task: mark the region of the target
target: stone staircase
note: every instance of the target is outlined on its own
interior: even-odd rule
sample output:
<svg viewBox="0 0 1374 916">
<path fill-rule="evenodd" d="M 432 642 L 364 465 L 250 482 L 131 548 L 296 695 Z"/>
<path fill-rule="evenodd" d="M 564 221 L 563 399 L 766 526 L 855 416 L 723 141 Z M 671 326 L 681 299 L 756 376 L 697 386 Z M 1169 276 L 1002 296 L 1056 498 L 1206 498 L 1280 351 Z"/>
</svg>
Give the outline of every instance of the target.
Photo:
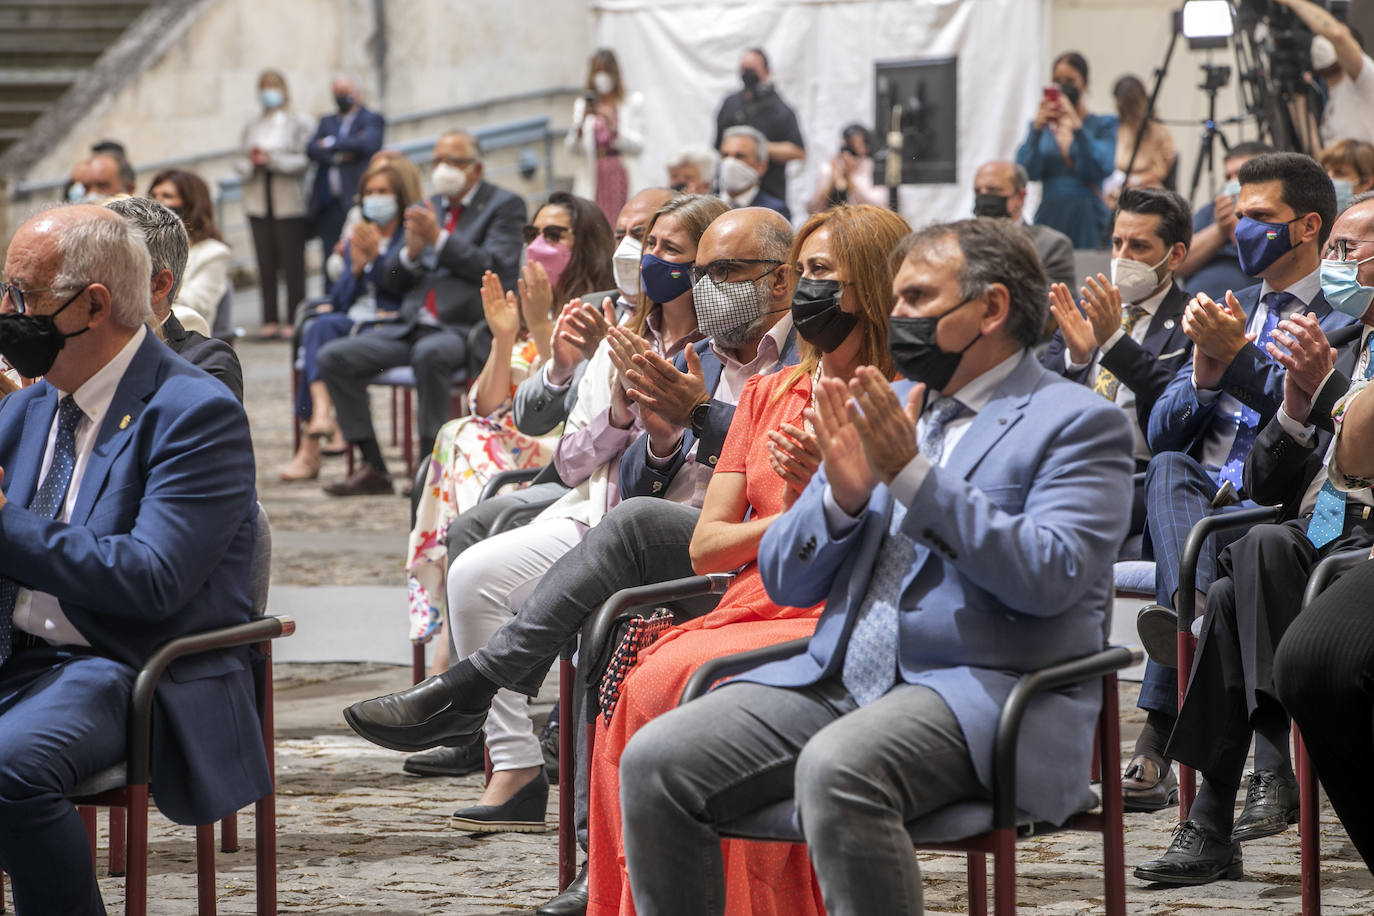
<svg viewBox="0 0 1374 916">
<path fill-rule="evenodd" d="M 53 108 L 119 37 L 155 3 L 116 0 L 8 0 L 0 5 L 0 156 L 25 136 L 36 121 Z"/>
</svg>

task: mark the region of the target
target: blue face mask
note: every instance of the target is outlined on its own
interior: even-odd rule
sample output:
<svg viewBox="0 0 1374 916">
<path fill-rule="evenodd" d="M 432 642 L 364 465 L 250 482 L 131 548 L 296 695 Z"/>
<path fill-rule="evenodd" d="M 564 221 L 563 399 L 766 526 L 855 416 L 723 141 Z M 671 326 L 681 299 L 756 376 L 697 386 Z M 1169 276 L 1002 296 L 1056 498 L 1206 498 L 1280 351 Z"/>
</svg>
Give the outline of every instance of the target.
<svg viewBox="0 0 1374 916">
<path fill-rule="evenodd" d="M 642 288 L 651 301 L 661 304 L 673 301 L 693 288 L 689 271 L 690 263 L 677 263 L 666 261 L 650 254 L 644 254 L 640 265 Z"/>
<path fill-rule="evenodd" d="M 1247 217 L 1240 217 L 1234 233 L 1239 263 L 1244 274 L 1253 278 L 1258 277 L 1292 248 L 1289 226 L 1299 219 L 1274 223 L 1261 222 Z"/>
<path fill-rule="evenodd" d="M 1370 257 L 1359 261 L 1322 259 L 1320 270 L 1320 279 L 1323 296 L 1333 309 L 1358 319 L 1365 314 L 1374 298 L 1374 287 L 1362 286 L 1357 279 L 1358 266 L 1374 259 Z"/>
<path fill-rule="evenodd" d="M 380 225 L 385 225 L 395 219 L 399 210 L 397 199 L 391 194 L 374 194 L 363 197 L 361 204 L 361 211 L 364 218 L 370 222 Z"/>
<path fill-rule="evenodd" d="M 67 201 L 70 203 L 78 203 L 84 200 L 87 192 L 85 186 L 82 182 L 78 181 L 73 183 L 68 189 L 67 194 Z"/>
<path fill-rule="evenodd" d="M 1353 195 L 1353 183 L 1345 179 L 1333 179 L 1332 181 L 1336 196 L 1336 209 L 1337 213 L 1344 211 L 1348 205 Z"/>
<path fill-rule="evenodd" d="M 278 108 L 284 103 L 285 99 L 284 93 L 278 88 L 272 87 L 268 87 L 261 90 L 259 94 L 261 106 L 270 111 Z"/>
</svg>

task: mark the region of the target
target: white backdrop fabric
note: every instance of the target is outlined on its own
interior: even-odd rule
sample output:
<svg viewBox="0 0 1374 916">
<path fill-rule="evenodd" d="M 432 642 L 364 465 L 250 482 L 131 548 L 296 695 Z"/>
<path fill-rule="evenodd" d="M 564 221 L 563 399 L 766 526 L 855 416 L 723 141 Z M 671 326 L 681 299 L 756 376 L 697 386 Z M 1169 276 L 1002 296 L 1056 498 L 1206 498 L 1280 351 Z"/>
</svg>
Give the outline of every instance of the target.
<svg viewBox="0 0 1374 916">
<path fill-rule="evenodd" d="M 856 121 L 872 129 L 874 122 L 874 62 L 958 56 L 957 183 L 902 186 L 899 198 L 901 214 L 914 226 L 971 215 L 973 173 L 981 162 L 997 158 L 1012 159 L 1049 79 L 1050 0 L 639 0 L 593 0 L 597 43 L 616 50 L 627 88 L 644 92 L 646 144 L 635 177 L 643 184 L 666 182 L 665 160 L 684 145 L 710 145 L 714 139 L 715 115 L 724 96 L 740 88 L 738 64 L 743 49 L 759 45 L 767 51 L 778 93 L 796 111 L 809 154 L 803 168 L 789 170 L 789 202 L 798 223 L 805 218 L 805 201 L 814 187 L 817 165 L 839 150 L 841 127 Z"/>
</svg>

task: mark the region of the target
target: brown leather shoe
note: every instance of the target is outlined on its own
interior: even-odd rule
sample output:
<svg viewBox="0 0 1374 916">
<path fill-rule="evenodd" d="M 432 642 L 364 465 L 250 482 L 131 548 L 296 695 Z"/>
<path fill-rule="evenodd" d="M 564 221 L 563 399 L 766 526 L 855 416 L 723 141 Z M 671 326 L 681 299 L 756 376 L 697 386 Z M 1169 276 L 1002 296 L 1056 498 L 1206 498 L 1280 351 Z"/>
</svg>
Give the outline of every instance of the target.
<svg viewBox="0 0 1374 916">
<path fill-rule="evenodd" d="M 1178 802 L 1178 781 L 1171 764 L 1161 768 L 1161 763 L 1144 754 L 1132 758 L 1122 776 L 1123 806 L 1126 811 L 1151 812 L 1160 810 Z"/>
<path fill-rule="evenodd" d="M 1175 611 L 1157 604 L 1150 604 L 1143 607 L 1137 614 L 1137 632 L 1147 656 L 1156 663 L 1168 668 L 1178 668 L 1178 616 Z"/>
<path fill-rule="evenodd" d="M 365 495 L 394 495 L 391 476 L 378 471 L 367 463 L 363 463 L 359 469 L 350 477 L 343 481 L 325 485 L 322 489 L 328 495 L 342 497 Z"/>
</svg>

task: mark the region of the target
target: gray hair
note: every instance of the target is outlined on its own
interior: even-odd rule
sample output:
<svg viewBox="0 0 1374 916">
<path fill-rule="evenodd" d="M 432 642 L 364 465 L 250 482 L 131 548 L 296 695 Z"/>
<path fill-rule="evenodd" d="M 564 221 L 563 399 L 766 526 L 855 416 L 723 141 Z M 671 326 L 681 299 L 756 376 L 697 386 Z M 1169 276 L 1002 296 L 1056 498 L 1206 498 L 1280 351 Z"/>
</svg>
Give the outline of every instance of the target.
<svg viewBox="0 0 1374 916">
<path fill-rule="evenodd" d="M 1040 341 L 1048 312 L 1049 282 L 1029 233 L 1008 220 L 983 218 L 931 225 L 910 234 L 899 242 L 891 257 L 894 270 L 907 258 L 934 248 L 952 238 L 965 260 L 959 277 L 960 298 L 967 301 L 984 294 L 993 284 L 1001 284 L 1008 290 L 1010 301 L 1007 328 L 1007 335 L 1024 347 L 1032 347 Z"/>
<path fill-rule="evenodd" d="M 716 152 L 704 146 L 689 146 L 678 150 L 666 163 L 666 169 L 678 168 L 686 166 L 694 166 L 698 168 L 702 177 L 707 179 L 714 174 L 719 158 Z"/>
<path fill-rule="evenodd" d="M 56 237 L 56 248 L 62 260 L 52 285 L 57 289 L 78 290 L 99 282 L 109 290 L 111 301 L 111 318 L 114 324 L 126 330 L 134 330 L 151 320 L 150 293 L 151 261 L 142 231 L 128 220 L 113 215 L 108 218 L 98 217 L 69 223 Z"/>
<path fill-rule="evenodd" d="M 768 141 L 765 135 L 757 128 L 747 125 L 737 125 L 726 129 L 722 136 L 722 145 L 726 139 L 738 136 L 749 137 L 755 144 L 755 155 L 754 160 L 757 165 L 766 165 L 769 159 L 767 146 Z"/>
<path fill-rule="evenodd" d="M 1012 163 L 1013 167 L 1013 192 L 1019 192 L 1027 187 L 1030 179 L 1027 171 L 1020 163 Z"/>
<path fill-rule="evenodd" d="M 1346 210 L 1356 205 L 1364 203 L 1370 200 L 1374 200 L 1374 190 L 1362 192 L 1353 196 L 1347 203 Z"/>
<path fill-rule="evenodd" d="M 188 258 L 189 238 L 181 219 L 167 207 L 149 198 L 132 197 L 109 202 L 105 206 L 139 228 L 143 233 L 152 264 L 151 274 L 155 275 L 163 270 L 171 271 L 173 278 L 173 286 L 168 296 L 169 304 L 175 300 L 180 288 Z"/>
</svg>

